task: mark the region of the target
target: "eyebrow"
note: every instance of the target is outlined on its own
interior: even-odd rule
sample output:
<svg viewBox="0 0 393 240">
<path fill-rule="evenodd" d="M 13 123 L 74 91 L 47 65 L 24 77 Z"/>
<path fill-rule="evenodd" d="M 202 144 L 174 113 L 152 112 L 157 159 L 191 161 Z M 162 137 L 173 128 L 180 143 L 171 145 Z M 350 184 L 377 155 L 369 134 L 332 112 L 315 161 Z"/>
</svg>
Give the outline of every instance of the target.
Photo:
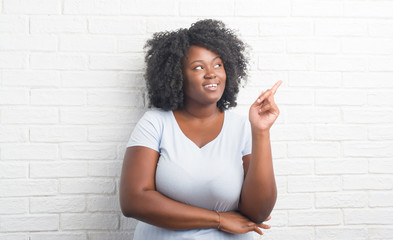
<svg viewBox="0 0 393 240">
<path fill-rule="evenodd" d="M 196 60 L 192 62 L 191 61 L 190 65 L 196 62 L 205 62 L 202 60 Z M 216 57 L 212 59 L 212 61 L 217 60 L 215 59 L 220 58 L 220 56 L 216 56 Z"/>
</svg>

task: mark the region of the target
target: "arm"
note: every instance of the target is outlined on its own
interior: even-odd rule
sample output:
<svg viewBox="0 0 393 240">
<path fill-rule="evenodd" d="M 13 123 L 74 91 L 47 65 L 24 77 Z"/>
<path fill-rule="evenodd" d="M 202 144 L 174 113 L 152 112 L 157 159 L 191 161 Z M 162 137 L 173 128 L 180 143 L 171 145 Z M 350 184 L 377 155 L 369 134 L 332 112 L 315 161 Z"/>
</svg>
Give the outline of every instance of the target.
<svg viewBox="0 0 393 240">
<path fill-rule="evenodd" d="M 264 221 L 270 214 L 275 204 L 277 196 L 277 192 L 274 174 L 272 159 L 270 139 L 270 128 L 278 116 L 279 111 L 274 101 L 274 95 L 281 82 L 281 81 L 274 85 L 272 89 L 265 91 L 250 108 L 250 119 L 252 135 L 252 154 L 243 157 L 244 165 L 246 174 L 242 189 L 241 197 L 239 205 L 239 210 L 253 221 L 259 223 Z"/>
<path fill-rule="evenodd" d="M 122 170 L 120 185 L 120 203 L 123 214 L 127 217 L 132 217 L 156 226 L 176 230 L 192 229 L 211 228 L 217 228 L 219 221 L 217 213 L 206 209 L 195 207 L 178 202 L 168 198 L 156 191 L 155 186 L 155 174 L 159 153 L 151 149 L 144 147 L 129 147 L 126 152 Z M 263 225 L 259 225 L 252 222 L 240 214 L 235 212 L 221 213 L 221 229 L 225 231 L 236 233 L 245 233 L 249 231 L 255 231 L 261 234 L 263 232 L 257 227 L 264 227 Z"/>
</svg>

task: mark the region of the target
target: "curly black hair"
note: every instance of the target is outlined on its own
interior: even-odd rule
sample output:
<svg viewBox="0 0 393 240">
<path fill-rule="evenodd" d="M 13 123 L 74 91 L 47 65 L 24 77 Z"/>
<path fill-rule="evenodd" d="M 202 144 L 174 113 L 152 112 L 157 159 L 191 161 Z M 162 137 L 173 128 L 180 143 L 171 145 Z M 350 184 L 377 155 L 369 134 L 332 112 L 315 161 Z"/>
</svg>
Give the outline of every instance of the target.
<svg viewBox="0 0 393 240">
<path fill-rule="evenodd" d="M 145 76 L 149 100 L 149 107 L 154 107 L 166 110 L 174 110 L 183 108 L 184 100 L 182 63 L 190 46 L 194 45 L 202 47 L 214 52 L 220 56 L 223 62 L 227 77 L 225 89 L 221 98 L 217 103 L 217 107 L 222 111 L 237 106 L 236 99 L 242 79 L 245 79 L 247 72 L 248 59 L 245 54 L 246 46 L 237 36 L 233 31 L 225 27 L 224 23 L 217 20 L 207 19 L 196 22 L 188 29 L 180 29 L 176 31 L 159 32 L 154 34 L 152 39 L 148 40 L 145 46 L 146 51 L 145 61 L 147 65 Z"/>
</svg>

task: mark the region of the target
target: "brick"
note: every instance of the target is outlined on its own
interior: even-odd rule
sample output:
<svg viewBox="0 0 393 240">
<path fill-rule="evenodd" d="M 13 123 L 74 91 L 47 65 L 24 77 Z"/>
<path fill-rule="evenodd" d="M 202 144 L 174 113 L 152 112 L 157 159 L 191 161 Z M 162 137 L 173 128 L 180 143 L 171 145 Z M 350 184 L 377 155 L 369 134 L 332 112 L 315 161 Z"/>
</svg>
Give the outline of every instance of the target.
<svg viewBox="0 0 393 240">
<path fill-rule="evenodd" d="M 348 38 L 342 40 L 342 51 L 343 53 L 352 54 L 372 54 L 385 55 L 392 54 L 393 52 L 393 47 L 390 39 L 376 38 Z"/>
<path fill-rule="evenodd" d="M 288 179 L 288 191 L 289 193 L 300 192 L 327 192 L 336 191 L 340 190 L 341 185 L 341 181 L 339 176 L 289 176 Z"/>
<path fill-rule="evenodd" d="M 179 2 L 173 0 L 169 0 L 164 2 L 159 0 L 139 1 L 127 1 L 121 0 L 121 13 L 123 14 L 137 16 L 177 16 L 179 13 L 179 9 L 178 5 L 183 3 L 183 1 Z"/>
<path fill-rule="evenodd" d="M 110 162 L 90 162 L 88 172 L 89 172 L 89 176 L 98 177 L 120 177 L 122 165 L 122 161 L 118 162 L 114 162 L 112 161 Z"/>
<path fill-rule="evenodd" d="M 117 196 L 89 196 L 87 200 L 87 205 L 89 213 L 90 212 L 120 212 L 120 208 L 119 197 Z"/>
<path fill-rule="evenodd" d="M 70 143 L 68 144 L 63 144 L 61 147 L 61 155 L 62 159 L 76 159 L 99 160 L 107 160 L 116 158 L 116 146 L 111 144 L 101 144 L 83 143 L 85 144 L 79 143 Z"/>
<path fill-rule="evenodd" d="M 134 53 L 138 52 L 139 53 L 143 52 L 143 49 L 147 39 L 143 37 L 119 37 L 121 38 L 117 38 L 117 52 L 122 53 Z"/>
<path fill-rule="evenodd" d="M 369 17 L 376 18 L 389 18 L 393 17 L 390 10 L 393 9 L 393 3 L 388 1 L 375 1 L 373 2 L 349 2 L 343 3 L 344 5 L 344 16 L 349 17 L 360 17 L 365 18 Z"/>
<path fill-rule="evenodd" d="M 53 108 L 32 108 L 34 107 L 26 108 L 6 108 L 2 110 L 2 123 L 6 123 L 15 124 L 19 123 L 38 124 L 43 124 L 58 123 L 58 114 L 57 109 Z"/>
<path fill-rule="evenodd" d="M 179 5 L 179 10 L 180 16 L 200 16 L 204 17 L 211 16 L 217 17 L 218 16 L 233 16 L 235 9 L 236 9 L 232 1 L 229 2 L 224 0 L 208 1 L 210 0 L 200 0 L 200 4 L 196 4 L 191 0 L 183 0 L 178 3 Z M 209 5 L 209 7 L 208 8 L 205 6 Z"/>
<path fill-rule="evenodd" d="M 127 107 L 143 107 L 144 101 L 143 94 L 139 91 L 118 91 L 92 90 L 88 92 L 88 105 L 99 106 L 106 106 Z"/>
<path fill-rule="evenodd" d="M 99 69 L 100 70 L 125 70 L 140 71 L 143 69 L 144 65 L 144 61 L 142 57 L 138 55 L 132 56 L 110 55 L 95 55 L 90 57 L 90 68 L 95 70 Z"/>
<path fill-rule="evenodd" d="M 389 225 L 393 224 L 393 210 L 389 209 L 344 209 L 344 224 L 352 225 L 361 224 L 361 225 L 368 224 L 384 224 Z"/>
<path fill-rule="evenodd" d="M 2 196 L 8 197 L 17 197 L 36 196 L 40 196 L 44 195 L 48 196 L 57 194 L 57 188 L 58 182 L 55 180 L 31 180 L 33 179 L 26 180 L 22 180 L 18 179 L 18 180 L 12 179 L 14 180 L 0 180 L 0 191 L 2 194 Z"/>
<path fill-rule="evenodd" d="M 295 106 L 297 107 L 292 107 L 282 110 L 285 119 L 287 123 L 299 123 L 303 124 L 308 123 L 337 123 L 341 121 L 339 108 L 333 107 L 299 107 Z"/>
<path fill-rule="evenodd" d="M 84 196 L 63 196 L 59 197 L 36 197 L 30 198 L 30 212 L 33 213 L 71 213 L 82 212 L 86 210 L 86 200 Z"/>
<path fill-rule="evenodd" d="M 18 70 L 14 71 L 3 71 L 3 79 L 2 83 L 4 86 L 27 87 L 58 87 L 60 82 L 60 78 L 58 73 L 54 71 L 35 71 L 23 70 L 19 71 Z"/>
<path fill-rule="evenodd" d="M 309 126 L 294 124 L 285 124 L 287 125 L 282 125 L 271 128 L 271 140 L 274 141 L 285 141 L 304 140 L 311 140 L 312 138 L 312 128 Z"/>
<path fill-rule="evenodd" d="M 87 240 L 87 236 L 86 233 L 82 233 L 66 232 L 54 232 L 56 233 L 51 232 L 49 233 L 31 233 L 30 235 L 30 239 L 28 240 L 54 240 L 52 239 L 61 240 Z"/>
<path fill-rule="evenodd" d="M 346 240 L 350 239 L 365 240 L 369 239 L 367 229 L 363 228 L 349 227 L 317 227 L 316 230 L 316 239 L 321 240 L 329 240 L 333 239 L 338 240 Z"/>
<path fill-rule="evenodd" d="M 258 68 L 262 70 L 300 70 L 298 71 L 311 70 L 313 67 L 313 59 L 311 56 L 305 55 L 264 55 L 259 57 L 259 63 Z"/>
<path fill-rule="evenodd" d="M 376 159 L 374 158 L 369 160 L 369 171 L 372 173 L 393 173 L 393 161 L 391 161 L 391 158 L 383 159 Z"/>
<path fill-rule="evenodd" d="M 23 163 L 4 162 L 0 162 L 0 179 L 11 178 L 24 178 L 28 177 L 28 169 L 27 164 Z"/>
<path fill-rule="evenodd" d="M 26 214 L 28 211 L 28 199 L 14 198 L 3 198 L 1 199 L 0 200 L 0 214 L 3 215 L 22 214 Z"/>
<path fill-rule="evenodd" d="M 286 226 L 288 223 L 288 211 L 280 210 L 273 210 L 271 214 L 272 217 L 273 218 L 266 223 L 270 225 L 273 227 L 279 227 Z"/>
<path fill-rule="evenodd" d="M 0 41 L 0 50 L 4 50 L 13 51 L 13 50 L 20 51 L 57 51 L 57 37 L 53 36 L 41 35 L 42 36 L 34 35 L 35 36 L 29 35 L 17 35 L 3 35 Z"/>
<path fill-rule="evenodd" d="M 29 237 L 29 236 L 26 232 L 25 234 L 23 233 L 8 233 L 10 234 L 4 233 L 0 233 L 0 238 L 3 240 L 30 240 Z"/>
<path fill-rule="evenodd" d="M 182 28 L 186 28 L 190 27 L 191 24 L 194 23 L 194 19 L 190 18 L 179 18 L 159 17 L 152 17 L 154 18 L 150 18 L 146 19 L 146 28 L 148 33 L 153 33 L 166 31 L 175 30 Z"/>
<path fill-rule="evenodd" d="M 393 192 L 391 191 L 387 192 L 370 192 L 369 195 L 369 206 L 372 207 L 392 207 L 393 205 L 393 200 L 392 202 L 393 196 Z"/>
<path fill-rule="evenodd" d="M 393 127 L 391 126 L 370 126 L 368 129 L 368 133 L 369 139 L 374 140 L 393 140 Z"/>
<path fill-rule="evenodd" d="M 366 159 L 354 159 L 348 158 L 350 159 L 316 159 L 315 162 L 315 173 L 318 174 L 358 174 L 362 173 L 364 174 L 368 172 L 368 160 Z"/>
<path fill-rule="evenodd" d="M 327 125 L 317 125 L 314 127 L 315 131 L 315 139 L 318 140 L 366 140 L 367 138 L 367 128 L 364 126 L 360 125 L 356 125 L 340 124 L 341 125 L 333 124 L 329 124 Z"/>
<path fill-rule="evenodd" d="M 89 232 L 89 240 L 104 240 L 111 239 L 122 240 L 126 240 L 133 239 L 134 234 L 132 233 L 134 232 Z"/>
<path fill-rule="evenodd" d="M 315 20 L 315 36 L 343 36 L 345 37 L 350 36 L 365 36 L 367 33 L 367 21 L 360 19 L 348 19 L 336 20 Z"/>
<path fill-rule="evenodd" d="M 289 211 L 289 226 L 296 226 L 309 225 L 313 226 L 328 225 L 339 225 L 341 222 L 341 214 L 340 210 L 292 210 L 294 211 Z"/>
<path fill-rule="evenodd" d="M 90 87 L 99 88 L 116 87 L 120 87 L 119 81 L 117 79 L 117 75 L 115 71 L 111 72 L 112 71 L 96 71 L 76 72 L 69 71 L 65 72 L 61 73 L 62 86 L 67 87 L 87 88 Z M 131 79 L 126 79 L 129 80 Z"/>
<path fill-rule="evenodd" d="M 388 226 L 386 227 L 369 227 L 368 230 L 368 235 L 370 239 L 377 240 L 389 240 L 393 234 L 393 228 Z"/>
<path fill-rule="evenodd" d="M 362 208 L 367 207 L 368 201 L 368 197 L 366 192 L 337 192 L 331 193 L 316 193 L 315 196 L 315 207 L 318 208 Z"/>
<path fill-rule="evenodd" d="M 307 72 L 291 72 L 290 71 L 288 79 L 289 77 L 288 85 L 292 87 L 337 87 L 341 86 L 341 84 L 342 78 L 341 73 L 335 72 L 313 72 L 309 71 Z"/>
<path fill-rule="evenodd" d="M 275 174 L 278 175 L 297 175 L 308 174 L 312 174 L 314 170 L 313 168 L 314 168 L 313 160 L 307 159 L 291 159 L 285 160 L 284 159 L 280 160 L 274 161 Z"/>
<path fill-rule="evenodd" d="M 291 14 L 292 16 L 303 17 L 338 17 L 343 15 L 343 4 L 339 1 L 321 1 L 299 0 L 295 0 L 297 1 L 292 2 Z"/>
<path fill-rule="evenodd" d="M 282 227 L 278 228 L 274 228 L 267 230 L 269 231 L 264 231 L 263 239 L 271 240 L 276 239 L 282 239 L 301 240 L 314 240 L 314 228 L 312 227 L 295 227 L 297 228 L 289 227 L 291 228 L 285 227 Z"/>
<path fill-rule="evenodd" d="M 377 37 L 393 37 L 393 21 L 387 19 L 385 20 L 381 20 L 377 21 L 373 20 L 373 21 L 369 23 L 368 27 L 370 36 Z"/>
<path fill-rule="evenodd" d="M 391 91 L 379 91 L 373 92 L 369 91 L 368 94 L 367 99 L 368 105 L 375 106 L 392 106 L 393 104 L 393 97 L 391 93 Z"/>
<path fill-rule="evenodd" d="M 115 48 L 115 39 L 111 37 L 96 36 L 82 35 L 66 35 L 60 37 L 60 41 L 59 50 L 66 52 L 92 52 L 96 53 L 103 52 L 113 52 Z"/>
<path fill-rule="evenodd" d="M 101 179 L 90 179 L 76 178 L 74 179 L 62 179 L 60 182 L 60 192 L 62 193 L 73 194 L 113 194 L 116 190 L 116 185 L 114 181 L 113 180 Z"/>
<path fill-rule="evenodd" d="M 27 142 L 28 138 L 28 129 L 24 127 L 19 127 L 11 125 L 5 125 L 4 123 L 4 125 L 0 127 L 0 143 L 2 142 L 6 143 L 19 142 Z"/>
<path fill-rule="evenodd" d="M 279 94 L 275 95 L 275 100 L 280 106 L 281 104 L 288 105 L 310 105 L 314 104 L 314 91 L 308 90 L 299 90 L 295 91 L 287 90 L 281 90 L 280 88 Z"/>
<path fill-rule="evenodd" d="M 0 89 L 0 105 L 18 105 L 29 104 L 29 92 L 27 89 L 9 88 L 4 88 Z"/>
<path fill-rule="evenodd" d="M 280 193 L 278 194 L 283 193 L 287 193 L 287 177 L 285 176 L 276 176 L 276 181 L 277 191 Z"/>
<path fill-rule="evenodd" d="M 255 16 L 259 17 L 266 16 L 289 16 L 290 12 L 290 6 L 289 1 L 285 0 L 278 0 L 273 3 L 270 1 L 264 0 L 260 1 L 252 0 L 244 0 L 246 1 L 235 0 L 235 16 Z"/>
<path fill-rule="evenodd" d="M 393 87 L 393 81 L 390 80 L 393 78 L 393 73 L 383 72 L 385 73 L 373 73 L 367 72 L 369 73 L 343 73 L 343 85 L 344 87 L 353 88 L 391 88 Z"/>
<path fill-rule="evenodd" d="M 393 110 L 390 108 L 386 108 L 364 107 L 345 107 L 343 108 L 342 109 L 343 115 L 343 119 L 345 123 L 365 123 L 374 124 L 389 123 L 393 122 Z"/>
<path fill-rule="evenodd" d="M 119 15 L 120 11 L 120 0 L 86 0 L 82 1 L 78 0 L 65 0 L 64 3 L 64 13 L 67 14 L 91 15 Z"/>
<path fill-rule="evenodd" d="M 136 18 L 123 17 L 111 18 L 106 18 L 102 17 L 100 18 L 93 18 L 89 19 L 89 30 L 91 33 L 108 34 L 132 35 L 145 34 L 146 30 L 146 23 L 144 19 Z"/>
<path fill-rule="evenodd" d="M 0 33 L 14 33 L 12 34 L 19 33 L 26 33 L 28 30 L 28 20 L 25 16 L 21 16 L 15 15 L 16 16 L 10 15 L 4 15 L 0 16 Z"/>
<path fill-rule="evenodd" d="M 119 142 L 123 143 L 128 141 L 131 133 L 131 128 L 128 126 L 123 126 L 121 127 L 92 127 L 88 129 L 88 140 L 91 142 Z"/>
<path fill-rule="evenodd" d="M 392 72 L 393 70 L 393 57 L 389 56 L 385 57 L 386 56 L 374 56 L 376 57 L 370 56 L 372 57 L 368 57 L 368 65 L 369 71 L 388 71 Z"/>
<path fill-rule="evenodd" d="M 40 54 L 30 54 L 30 64 L 33 69 L 44 69 L 55 70 L 53 69 L 60 70 L 79 70 L 87 68 L 87 61 L 86 57 L 82 55 L 78 55 L 52 54 Z"/>
<path fill-rule="evenodd" d="M 313 196 L 310 194 L 281 194 L 277 199 L 276 206 L 275 204 L 275 209 L 279 210 L 292 209 L 310 209 L 313 207 L 314 203 Z"/>
<path fill-rule="evenodd" d="M 21 69 L 26 68 L 28 62 L 28 58 L 26 54 L 21 53 L 7 52 L 2 52 L 2 54 L 0 56 L 0 69 Z"/>
<path fill-rule="evenodd" d="M 60 220 L 61 223 L 60 228 L 63 230 L 114 230 L 118 229 L 119 225 L 119 218 L 118 214 L 62 214 Z"/>
<path fill-rule="evenodd" d="M 30 163 L 30 178 L 56 178 L 79 177 L 86 177 L 87 173 L 88 163 L 79 162 L 75 163 L 76 162 L 51 162 L 49 163 Z"/>
<path fill-rule="evenodd" d="M 30 29 L 31 33 L 35 34 L 40 33 L 57 33 L 61 34 L 66 33 L 87 33 L 87 22 L 86 18 L 82 17 L 64 16 L 57 16 L 51 15 L 53 16 L 46 16 L 34 17 L 34 16 L 30 18 Z"/>
<path fill-rule="evenodd" d="M 291 157 L 337 157 L 339 152 L 339 145 L 338 143 L 326 142 L 306 142 L 302 143 L 298 142 L 299 143 L 288 143 L 288 156 Z"/>
<path fill-rule="evenodd" d="M 350 142 L 342 144 L 343 154 L 346 157 L 372 157 L 370 158 L 379 157 L 392 157 L 393 155 L 393 149 L 391 143 L 377 142 Z"/>
<path fill-rule="evenodd" d="M 259 26 L 258 22 L 252 20 L 252 19 L 247 18 L 241 19 L 243 18 L 234 18 L 228 19 L 230 18 L 224 20 L 227 27 L 233 30 L 241 36 L 257 36 L 259 33 Z"/>
<path fill-rule="evenodd" d="M 58 215 L 51 215 L 45 214 L 47 215 L 33 215 L 15 216 L 11 215 L 7 216 L 0 216 L 0 230 L 10 232 L 13 231 L 49 231 L 58 230 L 59 219 Z"/>
<path fill-rule="evenodd" d="M 47 126 L 43 127 L 30 127 L 30 141 L 33 142 L 76 142 L 85 141 L 87 138 L 87 132 L 85 127 L 71 126 Z"/>
<path fill-rule="evenodd" d="M 297 53 L 301 54 L 308 53 L 318 53 L 327 54 L 325 53 L 335 54 L 339 52 L 340 50 L 340 42 L 338 39 L 322 38 L 289 38 L 287 41 L 287 49 L 289 53 Z"/>
<path fill-rule="evenodd" d="M 3 11 L 8 14 L 61 14 L 61 1 L 59 0 L 5 0 L 3 1 L 4 7 L 3 5 L 4 10 Z"/>
<path fill-rule="evenodd" d="M 348 175 L 347 176 L 343 176 L 342 182 L 343 186 L 343 189 L 348 190 L 386 190 L 393 189 L 393 177 L 389 176 L 381 175 L 356 175 L 352 176 Z"/>
<path fill-rule="evenodd" d="M 74 90 L 66 89 L 68 90 L 46 89 L 32 89 L 30 92 L 30 96 L 31 104 L 36 105 L 61 105 L 65 106 L 70 105 L 86 105 L 86 92 L 83 90 Z"/>
<path fill-rule="evenodd" d="M 301 37 L 313 35 L 314 32 L 313 21 L 309 20 L 297 20 L 293 19 L 289 20 L 275 20 L 263 20 L 259 22 L 259 32 L 261 36 L 301 36 Z"/>
<path fill-rule="evenodd" d="M 142 110 L 134 109 L 129 110 L 121 109 L 111 109 L 100 107 L 102 108 L 84 108 L 76 109 L 78 108 L 64 109 L 60 109 L 60 118 L 62 123 L 75 124 L 126 124 L 135 123 L 139 120 L 143 113 Z"/>
<path fill-rule="evenodd" d="M 253 39 L 247 40 L 247 44 L 249 45 L 252 50 L 252 52 L 256 54 L 261 53 L 281 53 L 285 52 L 286 48 L 286 44 L 284 40 L 280 39 L 268 39 L 262 38 L 264 39 L 257 38 L 259 39 Z"/>
<path fill-rule="evenodd" d="M 365 105 L 366 103 L 366 93 L 367 95 L 366 91 L 352 90 L 316 90 L 315 97 L 316 95 L 315 102 L 318 105 L 355 105 L 353 106 L 360 105 Z"/>
<path fill-rule="evenodd" d="M 287 145 L 284 143 L 272 143 L 272 147 L 271 145 L 272 151 L 272 155 L 274 159 L 277 158 L 282 158 L 287 157 Z"/>
<path fill-rule="evenodd" d="M 53 144 L 25 144 L 19 143 L 21 144 L 5 144 L 2 146 L 1 157 L 4 160 L 54 160 L 58 158 L 58 149 L 57 145 Z"/>
<path fill-rule="evenodd" d="M 316 65 L 316 70 L 321 71 L 341 71 L 345 72 L 352 71 L 365 71 L 367 66 L 367 63 L 365 58 L 357 56 L 346 56 L 342 55 L 332 56 L 326 56 L 318 55 L 320 56 L 316 56 L 316 61 L 315 59 Z"/>
</svg>

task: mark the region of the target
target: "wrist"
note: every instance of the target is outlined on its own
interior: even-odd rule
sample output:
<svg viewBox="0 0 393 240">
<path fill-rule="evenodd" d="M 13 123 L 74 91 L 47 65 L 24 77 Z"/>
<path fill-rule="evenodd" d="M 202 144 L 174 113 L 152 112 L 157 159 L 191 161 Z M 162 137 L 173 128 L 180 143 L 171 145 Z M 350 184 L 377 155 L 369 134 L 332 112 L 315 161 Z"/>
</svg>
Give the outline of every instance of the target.
<svg viewBox="0 0 393 240">
<path fill-rule="evenodd" d="M 254 136 L 257 137 L 270 137 L 270 128 L 268 129 L 257 129 L 253 128 L 251 129 L 253 138 Z"/>
</svg>

